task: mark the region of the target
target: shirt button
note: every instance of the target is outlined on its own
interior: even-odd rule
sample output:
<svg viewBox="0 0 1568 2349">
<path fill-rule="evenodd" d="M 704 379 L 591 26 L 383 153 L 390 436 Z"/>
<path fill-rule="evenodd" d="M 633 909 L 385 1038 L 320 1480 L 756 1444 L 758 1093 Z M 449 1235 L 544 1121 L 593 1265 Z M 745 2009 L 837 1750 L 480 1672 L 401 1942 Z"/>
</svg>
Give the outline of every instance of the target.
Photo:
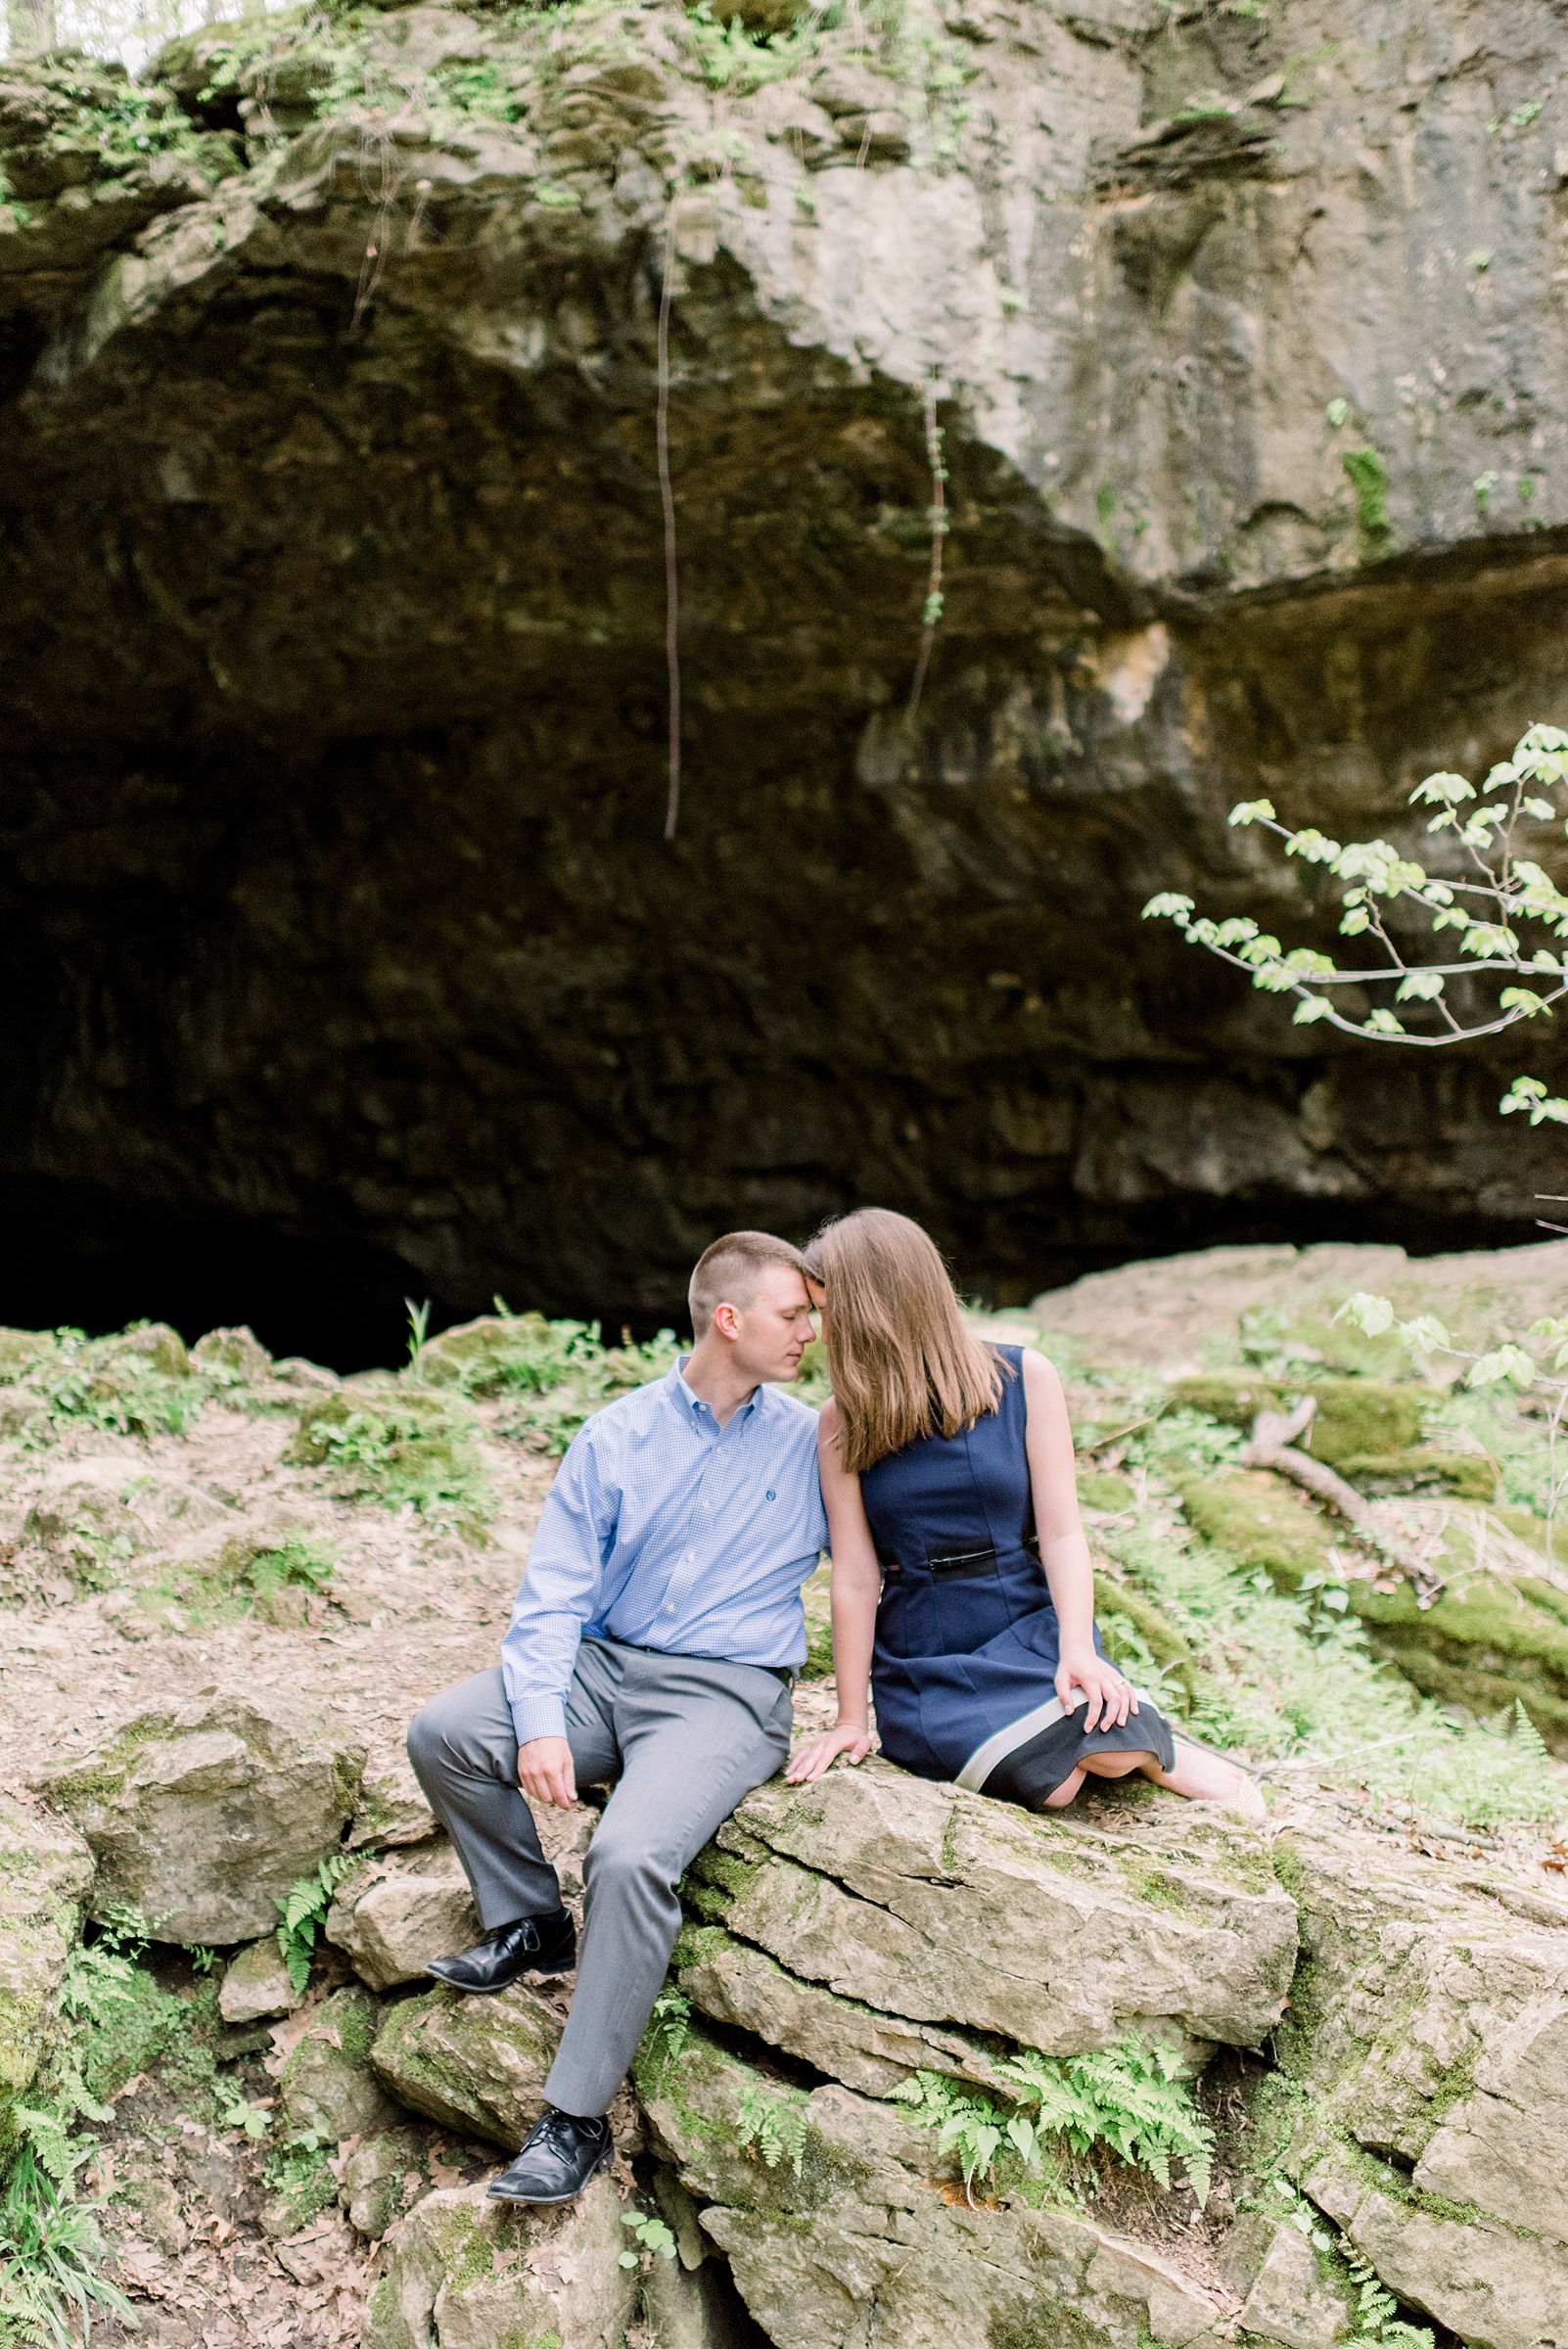
<svg viewBox="0 0 1568 2349">
<path fill-rule="evenodd" d="M 675 1610 L 673 1605 L 671 1604 L 666 1606 L 665 1612 L 667 1616 L 673 1616 Z"/>
<path fill-rule="evenodd" d="M 695 1558 L 695 1551 L 687 1552 L 687 1562 L 694 1562 Z"/>
<path fill-rule="evenodd" d="M 710 1511 L 711 1504 L 703 1503 L 702 1507 L 705 1512 Z"/>
</svg>

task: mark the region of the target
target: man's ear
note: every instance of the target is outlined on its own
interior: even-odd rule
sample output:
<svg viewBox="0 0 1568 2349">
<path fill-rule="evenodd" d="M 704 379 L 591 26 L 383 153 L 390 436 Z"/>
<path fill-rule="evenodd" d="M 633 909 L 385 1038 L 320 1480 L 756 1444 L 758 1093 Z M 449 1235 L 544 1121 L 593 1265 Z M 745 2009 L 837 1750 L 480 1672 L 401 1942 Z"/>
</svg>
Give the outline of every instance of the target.
<svg viewBox="0 0 1568 2349">
<path fill-rule="evenodd" d="M 736 1309 L 729 1303 L 720 1303 L 715 1309 L 710 1326 L 730 1342 L 735 1342 L 739 1335 L 739 1315 Z"/>
</svg>

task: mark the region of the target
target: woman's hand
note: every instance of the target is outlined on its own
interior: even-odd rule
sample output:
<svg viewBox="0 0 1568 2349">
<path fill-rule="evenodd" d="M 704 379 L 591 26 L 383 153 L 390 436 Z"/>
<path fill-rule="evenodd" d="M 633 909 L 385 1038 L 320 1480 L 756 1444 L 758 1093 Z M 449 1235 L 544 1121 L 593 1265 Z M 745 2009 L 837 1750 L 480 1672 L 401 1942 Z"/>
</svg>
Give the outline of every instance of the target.
<svg viewBox="0 0 1568 2349">
<path fill-rule="evenodd" d="M 1082 1726 L 1086 1730 L 1119 1727 L 1139 1710 L 1132 1686 L 1116 1667 L 1090 1646 L 1066 1645 L 1062 1650 L 1055 1681 L 1057 1698 L 1072 1710 L 1074 1689 L 1082 1690 L 1088 1701 Z"/>
<path fill-rule="evenodd" d="M 859 1764 L 871 1750 L 873 1741 L 868 1729 L 841 1723 L 808 1742 L 793 1757 L 785 1773 L 786 1782 L 799 1783 L 820 1778 L 840 1756 L 845 1756 L 852 1766 Z"/>
</svg>

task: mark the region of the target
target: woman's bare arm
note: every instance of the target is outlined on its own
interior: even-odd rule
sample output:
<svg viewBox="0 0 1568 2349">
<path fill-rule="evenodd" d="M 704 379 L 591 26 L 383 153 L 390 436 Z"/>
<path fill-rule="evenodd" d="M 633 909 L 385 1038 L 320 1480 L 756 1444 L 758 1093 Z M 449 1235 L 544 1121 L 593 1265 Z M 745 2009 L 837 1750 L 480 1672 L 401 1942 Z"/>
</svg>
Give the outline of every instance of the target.
<svg viewBox="0 0 1568 2349">
<path fill-rule="evenodd" d="M 1040 1557 L 1059 1621 L 1060 1643 L 1056 1689 L 1063 1704 L 1071 1704 L 1073 1689 L 1082 1688 L 1087 1700 L 1084 1727 L 1120 1726 L 1138 1706 L 1127 1679 L 1095 1650 L 1093 1639 L 1093 1569 L 1078 1507 L 1073 1441 L 1065 1401 L 1056 1369 L 1043 1356 L 1026 1348 L 1021 1359 L 1027 1410 L 1026 1446 Z"/>
<path fill-rule="evenodd" d="M 819 1777 L 841 1753 L 856 1764 L 869 1751 L 868 1693 L 876 1613 L 881 1588 L 881 1571 L 856 1477 L 844 1469 L 838 1456 L 836 1405 L 830 1400 L 819 1414 L 818 1449 L 822 1491 L 828 1520 L 832 1562 L 831 1600 L 838 1721 L 835 1727 L 807 1743 L 792 1760 L 785 1776 L 793 1783 Z"/>
</svg>

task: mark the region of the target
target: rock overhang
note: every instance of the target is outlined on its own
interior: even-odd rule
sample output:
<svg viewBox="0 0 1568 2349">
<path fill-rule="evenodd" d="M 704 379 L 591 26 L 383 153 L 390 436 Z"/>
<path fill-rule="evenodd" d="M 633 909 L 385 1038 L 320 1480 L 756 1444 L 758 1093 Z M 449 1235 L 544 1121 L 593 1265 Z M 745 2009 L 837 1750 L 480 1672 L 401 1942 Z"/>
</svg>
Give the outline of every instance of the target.
<svg viewBox="0 0 1568 2349">
<path fill-rule="evenodd" d="M 1436 1072 L 1327 1053 L 1135 923 L 1148 890 L 1201 878 L 1224 911 L 1263 888 L 1222 812 L 1261 779 L 1304 818 L 1388 830 L 1425 765 L 1482 765 L 1560 694 L 1561 405 L 1521 318 L 1489 313 L 1500 279 L 1546 292 L 1553 183 L 1536 118 L 1483 135 L 1416 14 L 1377 53 L 1318 54 L 1318 11 L 1159 37 L 1152 18 L 978 11 L 945 39 L 971 117 L 949 154 L 943 95 L 878 71 L 871 92 L 832 54 L 749 94 L 705 83 L 680 11 L 587 12 L 563 34 L 442 9 L 392 11 L 375 36 L 418 84 L 393 107 L 319 115 L 308 72 L 217 184 L 160 182 L 166 216 L 5 282 L 45 342 L 0 417 L 14 571 L 0 561 L 0 639 L 12 644 L 18 976 L 75 1032 L 75 1003 L 108 997 L 132 1052 L 44 1051 L 49 1115 L 13 1142 L 16 1169 L 367 1242 L 468 1311 L 492 1295 L 658 1313 L 682 1284 L 686 1221 L 727 1221 L 738 1182 L 788 1228 L 861 1194 L 909 1205 L 980 1277 L 1221 1231 L 1523 1228 L 1546 1180 L 1493 1126 L 1498 1078 L 1483 1051 Z M 683 840 L 662 852 L 663 561 L 653 437 L 656 318 L 669 234 L 674 297 L 671 405 L 689 736 Z M 930 542 L 920 394 L 935 380 L 950 476 L 945 617 L 918 724 L 902 724 Z M 1544 16 L 1492 13 L 1482 38 L 1504 79 L 1554 74 Z M 516 117 L 441 115 L 424 81 L 485 64 L 508 80 Z M 676 1211 L 671 1137 L 718 1104 L 712 1182 Z M 1341 462 L 1349 445 L 1382 452 L 1388 521 L 1369 530 Z M 1365 206 L 1403 206 L 1436 244 L 1415 271 Z M 1231 111 L 1188 109 L 1176 79 L 1202 69 Z M 51 256 L 44 213 L 0 244 Z M 375 304 L 354 317 L 369 243 L 379 242 Z M 1309 282 L 1284 267 L 1305 237 L 1324 253 Z M 769 1098 L 782 1078 L 803 1130 L 785 1136 Z M 451 1132 L 476 1141 L 478 1174 L 457 1178 Z M 1503 155 L 1529 197 L 1506 205 L 1494 163 Z M 1492 471 L 1507 485 L 1481 515 L 1471 484 Z"/>
</svg>

